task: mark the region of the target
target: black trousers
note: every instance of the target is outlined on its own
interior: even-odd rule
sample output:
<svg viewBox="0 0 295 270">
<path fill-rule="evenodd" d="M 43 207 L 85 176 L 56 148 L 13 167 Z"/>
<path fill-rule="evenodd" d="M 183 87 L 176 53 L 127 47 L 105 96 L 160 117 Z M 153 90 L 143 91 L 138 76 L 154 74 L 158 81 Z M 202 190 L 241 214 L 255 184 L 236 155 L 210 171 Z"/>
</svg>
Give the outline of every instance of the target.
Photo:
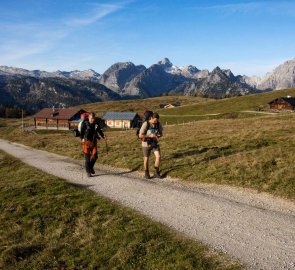
<svg viewBox="0 0 295 270">
<path fill-rule="evenodd" d="M 91 173 L 92 169 L 93 170 L 95 162 L 96 162 L 98 155 L 97 157 L 97 153 L 93 158 L 90 154 L 84 154 L 85 160 L 85 165 L 86 171 L 87 173 Z"/>
</svg>

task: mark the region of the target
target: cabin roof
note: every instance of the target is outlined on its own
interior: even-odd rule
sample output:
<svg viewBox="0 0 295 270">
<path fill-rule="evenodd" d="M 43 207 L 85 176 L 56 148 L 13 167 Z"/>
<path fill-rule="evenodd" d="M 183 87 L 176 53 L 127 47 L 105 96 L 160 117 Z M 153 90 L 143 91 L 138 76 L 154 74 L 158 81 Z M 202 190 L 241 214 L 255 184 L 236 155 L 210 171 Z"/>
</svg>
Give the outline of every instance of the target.
<svg viewBox="0 0 295 270">
<path fill-rule="evenodd" d="M 135 112 L 106 112 L 102 117 L 102 119 L 107 120 L 131 120 L 132 122 L 137 115 L 137 113 Z"/>
<path fill-rule="evenodd" d="M 79 113 L 85 112 L 84 110 L 64 108 L 55 109 L 51 108 L 44 108 L 33 116 L 34 118 L 38 118 L 57 119 L 64 119 L 68 120 L 75 116 L 75 115 Z"/>
<path fill-rule="evenodd" d="M 295 98 L 293 97 L 281 97 L 277 98 L 268 103 L 268 104 L 272 104 L 277 102 L 281 100 L 282 100 L 287 103 L 288 103 L 293 106 L 295 106 Z"/>
</svg>

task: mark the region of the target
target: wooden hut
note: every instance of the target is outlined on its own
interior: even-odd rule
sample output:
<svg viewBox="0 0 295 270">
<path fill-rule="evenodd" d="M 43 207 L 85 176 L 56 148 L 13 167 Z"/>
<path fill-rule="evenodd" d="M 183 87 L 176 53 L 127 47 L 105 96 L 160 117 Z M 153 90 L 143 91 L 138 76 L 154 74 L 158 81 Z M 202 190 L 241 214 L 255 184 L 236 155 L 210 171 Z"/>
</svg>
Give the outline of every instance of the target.
<svg viewBox="0 0 295 270">
<path fill-rule="evenodd" d="M 178 102 L 174 103 L 161 104 L 159 105 L 161 109 L 162 108 L 166 108 L 164 109 L 179 107 L 180 105 L 180 103 Z"/>
<path fill-rule="evenodd" d="M 280 97 L 268 103 L 270 107 L 271 110 L 294 110 L 295 108 L 295 98 L 290 96 L 286 96 L 288 97 Z"/>
<path fill-rule="evenodd" d="M 106 112 L 102 117 L 108 127 L 115 128 L 133 128 L 137 126 L 137 123 L 140 118 L 138 114 L 135 112 Z"/>
<path fill-rule="evenodd" d="M 81 114 L 86 112 L 86 111 L 82 109 L 78 110 L 79 109 L 75 109 L 63 108 L 57 109 L 53 108 L 45 108 L 40 111 L 33 116 L 34 120 L 35 128 L 38 129 L 64 130 L 67 130 L 77 128 L 78 124 L 80 121 L 80 116 Z"/>
</svg>

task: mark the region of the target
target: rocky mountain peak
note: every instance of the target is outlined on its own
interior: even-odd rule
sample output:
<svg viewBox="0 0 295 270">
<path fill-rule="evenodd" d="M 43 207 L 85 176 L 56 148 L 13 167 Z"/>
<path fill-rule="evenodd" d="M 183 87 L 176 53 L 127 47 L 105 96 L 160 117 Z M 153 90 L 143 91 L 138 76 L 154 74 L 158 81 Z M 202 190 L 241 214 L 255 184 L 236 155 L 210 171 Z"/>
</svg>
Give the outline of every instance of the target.
<svg viewBox="0 0 295 270">
<path fill-rule="evenodd" d="M 166 67 L 172 67 L 173 65 L 168 58 L 164 58 L 164 59 L 158 62 L 158 64 Z"/>
<path fill-rule="evenodd" d="M 131 62 L 119 62 L 114 64 L 108 69 L 104 72 L 99 82 L 103 84 L 114 91 L 123 95 L 124 95 L 125 92 L 125 88 L 130 81 L 136 76 L 145 70 L 146 70 L 145 66 L 141 65 L 137 66 Z"/>
<path fill-rule="evenodd" d="M 277 67 L 271 72 L 266 73 L 266 75 L 260 78 L 256 76 L 250 77 L 244 76 L 245 80 L 245 82 L 256 87 L 258 89 L 264 90 L 271 89 L 276 90 L 281 89 L 285 89 L 295 87 L 295 58 L 285 62 Z"/>
<path fill-rule="evenodd" d="M 196 73 L 200 71 L 199 69 L 194 66 L 190 65 L 186 66 L 182 69 L 184 69 L 192 73 Z"/>
<path fill-rule="evenodd" d="M 218 66 L 216 67 L 212 70 L 212 74 L 222 74 L 220 73 L 224 74 L 223 73 L 222 69 Z"/>
<path fill-rule="evenodd" d="M 135 66 L 133 63 L 129 62 L 118 62 L 114 64 L 109 67 L 104 73 L 105 74 L 106 74 L 115 70 L 124 69 L 128 67 Z"/>
</svg>

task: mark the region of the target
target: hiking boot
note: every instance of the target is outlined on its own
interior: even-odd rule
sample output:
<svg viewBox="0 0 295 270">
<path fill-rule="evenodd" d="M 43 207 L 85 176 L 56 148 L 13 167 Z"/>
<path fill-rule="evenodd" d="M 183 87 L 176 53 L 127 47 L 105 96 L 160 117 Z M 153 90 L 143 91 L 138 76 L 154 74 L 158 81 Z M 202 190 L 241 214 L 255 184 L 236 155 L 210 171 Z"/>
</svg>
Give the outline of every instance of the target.
<svg viewBox="0 0 295 270">
<path fill-rule="evenodd" d="M 156 167 L 154 167 L 155 171 L 153 177 L 154 178 L 161 178 L 160 171 L 159 172 L 159 167 L 154 166 Z"/>
<path fill-rule="evenodd" d="M 159 171 L 155 171 L 153 177 L 154 178 L 162 178 Z"/>
<path fill-rule="evenodd" d="M 149 172 L 150 171 L 145 171 L 145 177 L 144 175 L 145 179 L 151 179 Z"/>
<path fill-rule="evenodd" d="M 88 173 L 87 171 L 87 177 L 91 177 L 91 173 Z"/>
<path fill-rule="evenodd" d="M 95 174 L 95 172 L 93 168 L 91 170 L 91 174 Z"/>
</svg>

